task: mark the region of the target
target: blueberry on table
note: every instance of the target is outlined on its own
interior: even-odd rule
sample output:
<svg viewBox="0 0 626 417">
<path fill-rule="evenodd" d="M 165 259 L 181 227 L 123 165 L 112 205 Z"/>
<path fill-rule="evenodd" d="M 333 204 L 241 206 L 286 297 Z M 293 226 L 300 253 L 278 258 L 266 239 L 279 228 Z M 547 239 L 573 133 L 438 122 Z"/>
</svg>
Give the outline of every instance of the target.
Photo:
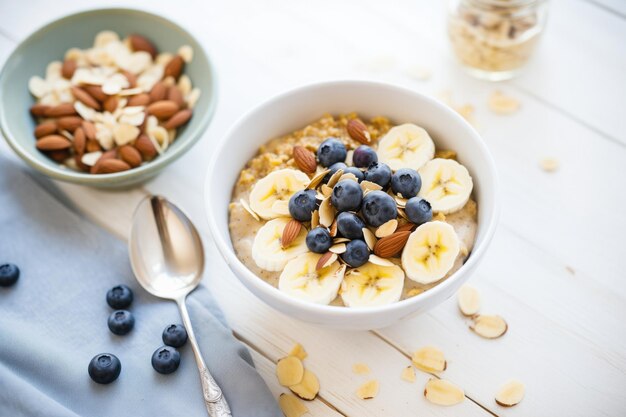
<svg viewBox="0 0 626 417">
<path fill-rule="evenodd" d="M 151 362 L 154 369 L 158 372 L 162 374 L 168 374 L 172 373 L 177 370 L 180 364 L 180 354 L 178 350 L 173 347 L 169 346 L 162 346 L 155 351 L 152 356 Z"/>
<path fill-rule="evenodd" d="M 124 335 L 128 333 L 133 329 L 135 322 L 133 315 L 129 311 L 125 310 L 117 310 L 112 312 L 108 319 L 108 326 L 111 332 L 117 335 Z"/>
<path fill-rule="evenodd" d="M 10 263 L 0 264 L 0 286 L 7 287 L 11 286 L 15 284 L 19 278 L 20 272 L 19 268 L 15 265 Z"/>
<path fill-rule="evenodd" d="M 116 380 L 120 374 L 121 370 L 121 363 L 115 355 L 108 353 L 103 353 L 95 356 L 90 362 L 88 368 L 88 372 L 92 380 L 100 384 L 108 384 Z"/>
<path fill-rule="evenodd" d="M 361 145 L 354 150 L 352 159 L 355 167 L 365 168 L 369 167 L 373 163 L 379 161 L 376 152 L 370 147 L 366 145 Z"/>
<path fill-rule="evenodd" d="M 339 140 L 335 138 L 328 138 L 323 142 L 319 145 L 317 152 L 317 158 L 320 164 L 325 167 L 329 167 L 334 164 L 338 162 L 344 162 L 347 155 L 347 151 L 345 145 Z"/>
<path fill-rule="evenodd" d="M 377 227 L 392 219 L 396 219 L 398 216 L 397 208 L 395 200 L 387 193 L 378 190 L 370 192 L 363 198 L 361 213 L 366 223 L 374 227 Z"/>
<path fill-rule="evenodd" d="M 391 180 L 392 172 L 390 167 L 387 164 L 375 162 L 368 166 L 368 168 L 365 172 L 365 180 L 376 183 L 377 184 L 384 188 L 386 188 Z"/>
<path fill-rule="evenodd" d="M 162 337 L 164 344 L 170 346 L 178 348 L 182 346 L 187 342 L 188 336 L 186 330 L 183 325 L 177 324 L 173 324 L 166 327 L 163 332 Z"/>
<path fill-rule="evenodd" d="M 123 309 L 129 307 L 133 300 L 133 293 L 131 289 L 125 285 L 121 284 L 112 288 L 107 292 L 106 296 L 106 300 L 109 306 L 115 309 Z"/>
<path fill-rule="evenodd" d="M 320 227 L 316 227 L 307 233 L 306 240 L 306 244 L 309 250 L 315 253 L 326 253 L 332 245 L 332 239 L 329 232 L 326 228 Z"/>
<path fill-rule="evenodd" d="M 369 249 L 366 243 L 362 240 L 353 240 L 348 242 L 346 246 L 346 250 L 341 256 L 342 260 L 352 267 L 358 267 L 364 264 L 368 261 L 370 253 Z"/>
<path fill-rule="evenodd" d="M 315 190 L 301 190 L 297 192 L 290 198 L 288 206 L 290 215 L 295 219 L 302 222 L 306 222 L 311 220 L 312 212 L 316 210 L 317 206 Z"/>
<path fill-rule="evenodd" d="M 401 168 L 392 175 L 391 182 L 391 187 L 394 194 L 401 194 L 405 198 L 411 198 L 416 196 L 421 188 L 422 181 L 418 172 L 409 168 Z"/>
<path fill-rule="evenodd" d="M 332 176 L 333 175 L 340 169 L 342 169 L 345 173 L 345 171 L 348 167 L 347 166 L 344 162 L 337 162 L 329 167 L 329 171 L 325 176 L 322 181 L 324 183 L 328 183 L 328 182 Z"/>
<path fill-rule="evenodd" d="M 420 225 L 427 222 L 431 221 L 433 216 L 432 208 L 429 202 L 423 198 L 417 197 L 413 197 L 407 201 L 405 208 L 405 212 L 409 220 L 413 223 Z"/>
<path fill-rule="evenodd" d="M 366 226 L 362 219 L 353 213 L 347 212 L 341 212 L 337 217 L 337 229 L 340 235 L 348 239 L 363 239 L 363 233 L 362 229 Z"/>
<path fill-rule="evenodd" d="M 338 182 L 333 188 L 331 196 L 331 203 L 339 212 L 350 211 L 358 211 L 361 205 L 363 196 L 363 192 L 358 182 L 348 179 Z"/>
<path fill-rule="evenodd" d="M 344 173 L 352 173 L 357 179 L 359 183 L 364 180 L 364 174 L 359 168 L 353 167 L 347 167 L 344 169 Z"/>
</svg>

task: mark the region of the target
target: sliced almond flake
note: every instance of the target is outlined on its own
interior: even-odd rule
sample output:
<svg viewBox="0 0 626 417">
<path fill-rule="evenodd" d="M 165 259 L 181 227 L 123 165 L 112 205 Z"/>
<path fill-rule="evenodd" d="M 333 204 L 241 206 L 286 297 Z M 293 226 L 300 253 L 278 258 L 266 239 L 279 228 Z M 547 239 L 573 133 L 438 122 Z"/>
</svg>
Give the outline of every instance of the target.
<svg viewBox="0 0 626 417">
<path fill-rule="evenodd" d="M 311 180 L 307 186 L 306 189 L 315 189 L 321 183 L 323 179 L 330 171 L 329 169 L 324 169 L 315 175 Z"/>
<path fill-rule="evenodd" d="M 319 214 L 319 210 L 314 210 L 316 211 L 313 211 L 311 219 L 311 227 L 312 229 L 319 226 L 320 215 Z"/>
<path fill-rule="evenodd" d="M 374 254 L 370 254 L 368 261 L 376 265 L 383 266 L 393 266 L 396 265 L 392 262 L 386 259 L 380 257 Z"/>
<path fill-rule="evenodd" d="M 93 109 L 87 106 L 81 102 L 76 100 L 73 104 L 74 108 L 79 115 L 84 119 L 89 121 L 93 121 L 97 112 Z"/>
<path fill-rule="evenodd" d="M 401 375 L 401 379 L 408 382 L 412 383 L 415 382 L 416 378 L 415 370 L 413 366 L 409 365 L 409 366 L 405 367 L 402 372 Z"/>
<path fill-rule="evenodd" d="M 338 255 L 334 253 L 330 252 L 327 252 L 319 258 L 317 263 L 316 266 L 316 270 L 318 271 L 327 267 L 333 264 L 338 259 Z"/>
<path fill-rule="evenodd" d="M 458 300 L 458 304 L 459 308 L 464 315 L 468 316 L 472 316 L 478 313 L 480 309 L 481 303 L 480 295 L 476 289 L 467 285 L 463 285 L 460 289 L 457 296 Z"/>
<path fill-rule="evenodd" d="M 350 241 L 351 240 L 343 237 L 338 237 L 340 238 L 336 238 L 333 240 L 333 244 L 345 243 Z"/>
<path fill-rule="evenodd" d="M 187 45 L 182 45 L 178 50 L 178 55 L 180 55 L 186 63 L 188 63 L 192 61 L 193 57 L 193 49 L 191 46 Z"/>
<path fill-rule="evenodd" d="M 169 131 L 168 129 L 168 134 L 170 141 L 170 143 L 173 143 L 175 140 L 177 136 L 177 129 L 170 129 Z"/>
<path fill-rule="evenodd" d="M 375 191 L 382 190 L 382 187 L 378 184 L 365 180 L 360 183 L 361 188 L 364 192 L 369 190 L 370 191 Z"/>
<path fill-rule="evenodd" d="M 166 150 L 169 145 L 169 136 L 167 130 L 161 126 L 157 126 L 147 130 L 148 137 L 154 139 L 159 145 L 159 149 L 161 149 L 161 153 Z"/>
<path fill-rule="evenodd" d="M 512 97 L 508 96 L 500 91 L 494 91 L 490 96 L 488 100 L 488 105 L 491 111 L 498 114 L 510 114 L 515 112 L 519 109 L 520 105 L 520 101 Z"/>
<path fill-rule="evenodd" d="M 151 115 L 149 115 L 147 121 L 146 128 L 149 129 L 153 128 L 158 126 L 158 120 L 155 116 Z"/>
<path fill-rule="evenodd" d="M 59 61 L 52 61 L 47 65 L 46 70 L 46 80 L 49 81 L 60 79 L 62 79 L 62 75 L 61 73 L 63 64 Z"/>
<path fill-rule="evenodd" d="M 371 380 L 366 382 L 359 387 L 357 391 L 357 396 L 361 399 L 365 400 L 374 398 L 378 394 L 379 390 L 379 382 L 376 380 Z"/>
<path fill-rule="evenodd" d="M 120 123 L 113 128 L 113 136 L 115 141 L 118 146 L 122 146 L 127 144 L 135 140 L 139 136 L 140 132 L 139 128 L 135 126 L 128 124 L 124 123 Z"/>
<path fill-rule="evenodd" d="M 316 397 L 319 392 L 320 387 L 318 378 L 314 373 L 307 369 L 305 369 L 304 374 L 302 381 L 298 384 L 290 386 L 289 389 L 295 394 L 302 399 L 308 400 L 312 400 Z"/>
<path fill-rule="evenodd" d="M 325 195 L 320 192 L 322 191 L 317 191 L 316 194 L 316 199 L 319 200 L 323 200 L 328 196 L 325 196 Z"/>
<path fill-rule="evenodd" d="M 299 359 L 303 361 L 308 355 L 304 348 L 300 343 L 296 343 L 289 353 L 290 356 L 295 356 L 299 358 Z"/>
<path fill-rule="evenodd" d="M 159 53 L 155 59 L 155 63 L 161 65 L 166 65 L 172 59 L 174 55 L 172 53 L 166 52 L 161 52 L 163 53 Z"/>
<path fill-rule="evenodd" d="M 557 171 L 559 167 L 559 163 L 557 159 L 555 158 L 549 157 L 545 157 L 547 158 L 543 158 L 540 162 L 540 168 L 546 172 L 553 172 Z"/>
<path fill-rule="evenodd" d="M 281 385 L 286 387 L 301 383 L 304 376 L 304 367 L 302 362 L 297 356 L 288 356 L 278 360 L 276 368 L 276 373 L 278 380 Z"/>
<path fill-rule="evenodd" d="M 49 92 L 51 88 L 49 84 L 45 80 L 38 76 L 32 76 L 29 81 L 29 90 L 32 95 L 38 98 L 42 97 Z"/>
<path fill-rule="evenodd" d="M 443 372 L 447 367 L 447 362 L 445 359 L 443 352 L 436 348 L 431 346 L 426 346 L 414 352 L 412 359 L 413 364 L 418 368 L 426 372 Z"/>
<path fill-rule="evenodd" d="M 143 89 L 139 88 L 140 87 L 136 87 L 134 88 L 124 89 L 119 92 L 118 95 L 123 96 L 130 96 L 140 94 L 143 92 Z"/>
<path fill-rule="evenodd" d="M 309 412 L 308 408 L 303 404 L 299 398 L 291 394 L 282 393 L 279 397 L 278 402 L 280 408 L 285 417 L 301 417 Z"/>
<path fill-rule="evenodd" d="M 164 150 L 161 145 L 153 135 L 149 133 L 149 130 L 147 135 L 153 146 L 154 146 L 160 156 L 164 151 Z"/>
<path fill-rule="evenodd" d="M 321 193 L 324 197 L 324 198 L 329 197 L 332 193 L 333 189 L 326 184 L 323 184 L 320 189 Z"/>
<path fill-rule="evenodd" d="M 398 225 L 398 223 L 397 219 L 391 219 L 380 226 L 376 229 L 375 236 L 379 238 L 382 238 L 390 235 L 394 233 Z"/>
<path fill-rule="evenodd" d="M 102 148 L 106 150 L 112 149 L 115 143 L 114 141 L 112 129 L 106 125 L 102 123 L 95 123 L 96 131 L 96 139 L 99 143 Z"/>
<path fill-rule="evenodd" d="M 371 373 L 371 371 L 367 364 L 361 363 L 356 363 L 352 365 L 352 369 L 353 373 L 360 375 L 363 375 Z"/>
<path fill-rule="evenodd" d="M 94 151 L 96 152 L 85 153 L 81 158 L 81 162 L 86 165 L 89 166 L 93 166 L 103 154 L 101 151 Z"/>
<path fill-rule="evenodd" d="M 330 236 L 334 238 L 337 234 L 337 227 L 338 229 L 337 223 L 337 219 L 335 218 L 329 229 Z"/>
<path fill-rule="evenodd" d="M 489 339 L 493 339 L 498 338 L 505 334 L 508 329 L 508 326 L 506 322 L 502 317 L 495 315 L 477 315 L 472 318 L 474 322 L 470 325 L 470 329 L 482 337 Z"/>
<path fill-rule="evenodd" d="M 512 380 L 505 383 L 496 394 L 495 399 L 496 403 L 502 406 L 507 407 L 511 407 L 521 402 L 524 397 L 525 391 L 525 387 L 523 383 L 517 380 Z"/>
<path fill-rule="evenodd" d="M 55 106 L 62 103 L 58 96 L 58 95 L 53 92 L 45 95 L 41 98 L 40 98 L 38 102 L 39 104 L 43 104 L 51 106 Z"/>
<path fill-rule="evenodd" d="M 248 203 L 248 202 L 243 199 L 239 199 L 241 200 L 239 201 L 242 206 L 255 220 L 260 221 L 261 221 L 260 217 L 251 209 Z"/>
<path fill-rule="evenodd" d="M 358 180 L 356 176 L 352 173 L 344 173 L 339 179 L 339 181 L 348 180 L 352 180 L 356 182 L 358 182 Z"/>
<path fill-rule="evenodd" d="M 106 46 L 109 42 L 119 42 L 120 38 L 116 32 L 109 30 L 104 30 L 96 34 L 93 47 L 98 48 Z"/>
<path fill-rule="evenodd" d="M 405 209 L 399 208 L 396 210 L 398 211 L 398 215 L 404 219 L 408 221 L 410 221 L 404 210 Z"/>
<path fill-rule="evenodd" d="M 428 401 L 438 405 L 447 406 L 455 405 L 460 403 L 465 399 L 464 391 L 454 384 L 446 380 L 431 378 L 427 383 L 424 390 L 424 395 Z"/>
<path fill-rule="evenodd" d="M 363 228 L 362 231 L 363 231 L 364 239 L 367 245 L 370 250 L 373 250 L 377 240 L 374 234 L 367 228 Z"/>
<path fill-rule="evenodd" d="M 185 96 L 190 93 L 190 92 L 192 88 L 192 84 L 190 78 L 185 74 L 184 74 L 179 77 L 178 83 L 177 85 L 181 93 Z"/>
<path fill-rule="evenodd" d="M 188 108 L 193 109 L 195 106 L 201 94 L 200 90 L 197 88 L 193 88 L 192 90 L 185 98 Z"/>
<path fill-rule="evenodd" d="M 397 206 L 401 208 L 405 208 L 406 204 L 408 200 L 398 195 L 394 195 L 396 196 L 393 196 L 396 202 Z"/>
<path fill-rule="evenodd" d="M 66 130 L 60 130 L 60 132 L 59 133 L 71 141 L 75 140 L 74 139 L 73 135 L 70 132 Z"/>
<path fill-rule="evenodd" d="M 105 81 L 102 85 L 102 90 L 104 94 L 111 95 L 115 95 L 119 93 L 123 89 L 129 87 L 129 83 L 127 78 L 121 73 L 117 73 L 112 76 Z"/>
<path fill-rule="evenodd" d="M 353 158 L 354 150 L 348 150 L 347 153 L 346 158 L 344 162 L 347 166 L 352 166 L 353 164 Z"/>
<path fill-rule="evenodd" d="M 329 251 L 334 253 L 337 254 L 342 254 L 346 252 L 346 249 L 347 247 L 345 243 L 337 243 L 339 244 L 335 244 L 329 248 Z"/>
<path fill-rule="evenodd" d="M 465 243 L 461 242 L 460 243 L 460 251 L 459 253 L 464 257 L 468 256 L 469 252 L 469 251 Z"/>
<path fill-rule="evenodd" d="M 335 208 L 331 204 L 330 198 L 325 198 L 321 203 L 319 209 L 319 217 L 320 215 L 319 223 L 326 227 L 330 227 L 334 219 L 336 212 Z"/>
<path fill-rule="evenodd" d="M 137 87 L 141 88 L 145 92 L 149 92 L 154 86 L 158 82 L 163 78 L 164 71 L 164 67 L 161 65 L 154 65 L 142 73 L 137 79 Z"/>
<path fill-rule="evenodd" d="M 284 200 L 278 200 L 273 203 L 272 207 L 272 211 L 284 216 L 289 216 L 290 214 L 289 210 L 288 201 Z"/>
<path fill-rule="evenodd" d="M 120 123 L 128 124 L 134 126 L 140 126 L 143 124 L 145 117 L 145 113 L 141 112 L 140 113 L 132 114 L 122 114 L 118 119 Z"/>
<path fill-rule="evenodd" d="M 343 174 L 343 169 L 338 169 L 330 178 L 327 184 L 327 186 L 331 188 L 331 189 L 336 185 L 339 180 L 339 179 Z"/>
</svg>

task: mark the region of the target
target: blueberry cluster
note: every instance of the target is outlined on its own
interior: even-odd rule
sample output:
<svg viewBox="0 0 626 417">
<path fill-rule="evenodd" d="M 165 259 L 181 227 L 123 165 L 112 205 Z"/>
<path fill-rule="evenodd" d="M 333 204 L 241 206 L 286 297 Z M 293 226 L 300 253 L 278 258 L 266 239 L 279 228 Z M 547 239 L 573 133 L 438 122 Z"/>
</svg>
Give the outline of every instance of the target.
<svg viewBox="0 0 626 417">
<path fill-rule="evenodd" d="M 370 251 L 364 240 L 363 228 L 367 226 L 378 227 L 390 220 L 398 217 L 397 205 L 393 197 L 385 191 L 390 189 L 392 193 L 408 199 L 405 210 L 408 219 L 413 223 L 419 225 L 432 220 L 432 209 L 429 202 L 417 196 L 423 183 L 417 170 L 406 168 L 399 169 L 394 173 L 388 165 L 379 161 L 375 150 L 366 145 L 359 146 L 353 152 L 352 161 L 354 166 L 348 166 L 345 162 L 347 155 L 347 148 L 338 138 L 328 138 L 317 149 L 317 162 L 330 170 L 321 182 L 327 183 L 338 170 L 353 174 L 358 182 L 348 179 L 340 181 L 334 185 L 330 199 L 332 205 L 339 213 L 336 219 L 338 235 L 351 240 L 347 245 L 346 251 L 341 255 L 342 260 L 352 267 L 362 266 L 369 259 Z M 303 222 L 311 221 L 312 213 L 320 206 L 315 190 L 302 190 L 293 195 L 289 202 L 289 212 L 294 219 Z M 309 250 L 315 253 L 325 253 L 333 245 L 333 240 L 328 229 L 324 227 L 315 227 L 306 235 L 306 243 Z M 364 194 L 359 184 L 364 180 L 378 184 L 382 189 Z"/>
</svg>

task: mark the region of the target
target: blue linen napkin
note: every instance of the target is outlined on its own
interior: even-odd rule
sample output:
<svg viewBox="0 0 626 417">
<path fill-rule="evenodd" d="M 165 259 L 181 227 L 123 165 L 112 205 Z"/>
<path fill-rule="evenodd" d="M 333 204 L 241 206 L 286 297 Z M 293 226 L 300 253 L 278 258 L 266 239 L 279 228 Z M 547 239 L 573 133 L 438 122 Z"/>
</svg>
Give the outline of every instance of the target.
<svg viewBox="0 0 626 417">
<path fill-rule="evenodd" d="M 161 333 L 168 324 L 181 322 L 175 303 L 156 299 L 139 287 L 132 274 L 125 244 L 87 221 L 63 205 L 48 192 L 55 187 L 52 183 L 0 156 L 0 263 L 11 262 L 20 266 L 21 275 L 15 287 L 0 288 L 0 416 L 12 417 L 141 416 L 206 416 L 197 369 L 189 343 L 181 348 L 181 366 L 174 374 L 159 375 L 151 366 L 151 354 L 162 344 Z M 203 285 L 188 297 L 190 313 L 202 352 L 209 368 L 223 390 L 235 417 L 277 417 L 282 415 L 272 395 L 254 367 L 252 359 L 247 349 L 235 340 L 211 294 Z M 135 328 L 126 336 L 116 336 L 108 330 L 107 319 L 112 310 L 105 302 L 107 289 L 121 282 L 132 288 L 135 298 L 129 309 L 136 318 Z M 114 353 L 123 364 L 119 380 L 107 385 L 95 384 L 88 375 L 87 366 L 92 357 L 103 352 Z"/>
</svg>

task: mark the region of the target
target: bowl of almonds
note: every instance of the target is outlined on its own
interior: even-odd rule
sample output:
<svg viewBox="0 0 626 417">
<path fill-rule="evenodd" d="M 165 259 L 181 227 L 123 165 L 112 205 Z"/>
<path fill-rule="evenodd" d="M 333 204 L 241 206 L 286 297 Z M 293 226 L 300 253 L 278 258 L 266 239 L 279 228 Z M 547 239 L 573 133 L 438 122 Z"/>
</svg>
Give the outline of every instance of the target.
<svg viewBox="0 0 626 417">
<path fill-rule="evenodd" d="M 197 141 L 208 126 L 215 107 L 216 91 L 214 70 L 203 48 L 187 31 L 165 18 L 142 11 L 126 9 L 103 9 L 77 13 L 52 22 L 33 33 L 14 50 L 0 73 L 0 129 L 12 149 L 32 167 L 54 179 L 106 188 L 126 187 L 145 181 L 179 157 Z"/>
</svg>

